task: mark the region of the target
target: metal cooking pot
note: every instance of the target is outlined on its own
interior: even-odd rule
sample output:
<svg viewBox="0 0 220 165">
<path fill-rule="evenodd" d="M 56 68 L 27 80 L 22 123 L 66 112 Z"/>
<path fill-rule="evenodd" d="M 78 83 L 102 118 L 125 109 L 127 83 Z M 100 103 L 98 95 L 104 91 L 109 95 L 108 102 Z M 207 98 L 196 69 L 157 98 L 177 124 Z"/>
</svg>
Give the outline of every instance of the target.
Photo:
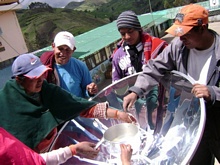
<svg viewBox="0 0 220 165">
<path fill-rule="evenodd" d="M 131 145 L 133 150 L 133 154 L 135 154 L 139 150 L 141 143 L 141 137 L 138 126 L 134 125 L 136 124 L 126 123 L 121 123 L 110 127 L 105 131 L 103 137 L 100 142 L 97 143 L 96 148 L 98 148 L 103 142 L 105 146 L 106 145 L 109 151 L 109 153 L 114 154 L 116 154 L 121 153 L 120 146 L 120 144 L 129 144 Z"/>
</svg>

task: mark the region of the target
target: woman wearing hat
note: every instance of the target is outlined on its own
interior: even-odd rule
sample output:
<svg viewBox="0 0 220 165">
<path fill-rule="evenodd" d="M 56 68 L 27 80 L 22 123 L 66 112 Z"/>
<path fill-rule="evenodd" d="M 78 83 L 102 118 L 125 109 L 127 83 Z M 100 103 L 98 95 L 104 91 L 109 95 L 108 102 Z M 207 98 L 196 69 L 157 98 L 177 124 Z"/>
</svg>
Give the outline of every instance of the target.
<svg viewBox="0 0 220 165">
<path fill-rule="evenodd" d="M 61 124 L 79 115 L 88 118 L 116 118 L 126 122 L 132 122 L 133 118 L 129 115 L 127 113 L 110 108 L 106 102 L 102 103 L 91 101 L 74 96 L 56 85 L 47 83 L 44 79 L 45 73 L 51 69 L 43 65 L 38 57 L 32 54 L 24 54 L 17 57 L 12 66 L 13 77 L 14 79 L 8 81 L 0 92 L 0 102 L 1 108 L 0 123 L 0 127 L 2 127 L 32 149 L 39 153 L 46 151 L 55 137 L 56 133 L 56 127 Z M 99 153 L 94 148 L 96 144 L 88 144 L 83 156 L 87 157 Z"/>
</svg>

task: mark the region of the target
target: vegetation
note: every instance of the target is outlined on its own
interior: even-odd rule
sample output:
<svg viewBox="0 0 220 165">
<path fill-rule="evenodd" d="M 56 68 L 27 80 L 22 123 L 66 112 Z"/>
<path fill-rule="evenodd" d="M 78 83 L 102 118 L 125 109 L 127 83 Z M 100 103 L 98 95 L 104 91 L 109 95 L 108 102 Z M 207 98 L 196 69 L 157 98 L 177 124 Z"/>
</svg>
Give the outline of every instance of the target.
<svg viewBox="0 0 220 165">
<path fill-rule="evenodd" d="M 84 11 L 91 11 L 91 15 L 92 14 L 97 17 L 105 19 L 107 19 L 110 21 L 117 19 L 117 16 L 123 11 L 128 10 L 132 10 L 137 14 L 150 13 L 152 10 L 153 12 L 157 11 L 173 7 L 181 6 L 186 4 L 199 2 L 205 0 L 110 0 L 108 3 L 104 2 L 101 4 L 100 0 L 99 0 L 99 4 L 95 9 L 91 10 L 91 8 L 86 8 L 88 2 L 87 1 L 92 1 L 90 0 L 88 0 L 80 6 L 84 6 Z M 77 8 L 73 10 L 78 10 L 81 8 Z"/>
<path fill-rule="evenodd" d="M 26 43 L 29 51 L 34 51 L 45 47 L 51 45 L 51 44 L 56 33 L 62 30 L 66 30 L 70 32 L 76 36 L 90 30 L 110 22 L 103 19 L 97 18 L 90 14 L 82 11 L 75 11 L 70 9 L 66 9 L 52 8 L 50 10 L 42 8 L 43 9 L 34 9 L 30 10 L 24 9 L 16 12 Z"/>
<path fill-rule="evenodd" d="M 161 10 L 172 7 L 187 4 L 194 2 L 199 0 L 163 0 L 162 4 L 160 0 L 86 0 L 82 3 L 72 2 L 67 5 L 65 9 L 57 8 L 53 8 L 48 5 L 49 4 L 37 2 L 29 4 L 29 9 L 23 9 L 16 12 L 28 49 L 31 52 L 45 47 L 51 45 L 51 44 L 56 33 L 62 30 L 66 30 L 71 32 L 72 34 L 76 36 L 85 32 L 93 29 L 100 26 L 108 23 L 116 19 L 121 12 L 127 10 L 132 10 L 139 14 L 148 13 L 152 11 L 156 11 Z"/>
<path fill-rule="evenodd" d="M 93 11 L 100 7 L 104 4 L 109 2 L 112 0 L 86 0 L 82 2 L 79 2 L 82 4 L 76 8 L 75 6 L 80 3 L 75 2 L 71 2 L 64 8 L 69 8 L 74 9 L 80 11 Z M 70 7 L 73 6 L 72 8 Z"/>
</svg>

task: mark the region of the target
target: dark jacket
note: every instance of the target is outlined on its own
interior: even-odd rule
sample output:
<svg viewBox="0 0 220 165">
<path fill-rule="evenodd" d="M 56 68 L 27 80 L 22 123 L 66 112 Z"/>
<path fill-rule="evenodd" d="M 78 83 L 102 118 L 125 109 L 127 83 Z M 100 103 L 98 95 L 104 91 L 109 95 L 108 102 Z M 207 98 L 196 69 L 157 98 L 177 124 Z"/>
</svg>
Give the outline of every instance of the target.
<svg viewBox="0 0 220 165">
<path fill-rule="evenodd" d="M 61 88 L 53 84 L 50 84 L 45 81 L 43 83 L 42 89 L 40 93 L 40 96 L 42 104 L 37 101 L 25 93 L 22 87 L 15 80 L 11 80 L 6 83 L 4 88 L 0 92 L 0 102 L 1 108 L 0 123 L 0 127 L 2 127 L 28 146 L 33 149 L 37 146 L 39 142 L 45 138 L 50 132 L 54 128 L 60 124 L 65 122 L 79 115 L 81 112 L 89 109 L 97 103 L 92 101 L 76 97 L 67 92 Z"/>
</svg>

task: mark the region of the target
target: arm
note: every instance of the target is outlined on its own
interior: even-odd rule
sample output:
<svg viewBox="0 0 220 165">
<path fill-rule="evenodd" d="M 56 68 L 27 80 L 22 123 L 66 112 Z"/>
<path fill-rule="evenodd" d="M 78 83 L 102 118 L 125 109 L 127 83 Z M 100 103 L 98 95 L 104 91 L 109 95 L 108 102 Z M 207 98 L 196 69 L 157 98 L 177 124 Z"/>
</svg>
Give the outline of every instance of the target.
<svg viewBox="0 0 220 165">
<path fill-rule="evenodd" d="M 42 88 L 41 94 L 43 106 L 46 108 L 44 109 L 50 109 L 49 113 L 51 113 L 53 117 L 56 121 L 59 124 L 66 121 L 76 117 L 82 112 L 88 110 L 98 103 L 94 101 L 89 101 L 86 99 L 85 99 L 78 97 L 75 96 L 63 89 L 53 84 L 49 84 L 46 82 L 44 82 Z"/>
<path fill-rule="evenodd" d="M 75 155 L 86 158 L 95 159 L 93 158 L 97 157 L 98 154 L 100 150 L 95 148 L 96 144 L 89 142 L 81 142 L 74 145 L 71 145 L 69 146 L 71 150 L 73 155 Z"/>
<path fill-rule="evenodd" d="M 130 91 L 135 92 L 138 96 L 142 96 L 148 93 L 153 87 L 157 85 L 160 80 L 164 75 L 167 71 L 177 70 L 176 69 L 175 63 L 175 59 L 173 56 L 174 53 L 178 53 L 176 52 L 172 53 L 172 45 L 170 45 L 166 47 L 161 54 L 160 54 L 154 59 L 149 60 L 147 64 L 143 66 L 143 74 L 141 74 L 138 76 L 134 86 L 130 88 Z"/>
<path fill-rule="evenodd" d="M 127 108 L 128 108 L 132 106 L 137 99 L 137 98 L 145 95 L 156 85 L 157 85 L 160 80 L 164 75 L 167 71 L 178 70 L 180 70 L 182 63 L 182 59 L 180 53 L 181 43 L 178 43 L 178 45 L 175 45 L 175 41 L 174 43 L 169 45 L 163 50 L 161 54 L 160 54 L 154 59 L 149 60 L 147 64 L 145 66 L 144 64 L 143 73 L 138 76 L 134 86 L 129 89 L 131 93 L 125 97 L 124 98 L 123 104 L 123 108 L 126 112 Z"/>
<path fill-rule="evenodd" d="M 53 66 L 55 62 L 54 53 L 53 51 L 47 51 L 49 52 L 44 52 L 40 57 L 41 62 L 45 65 L 53 69 L 45 73 L 46 80 L 50 83 L 52 83 L 56 84 L 56 82 L 54 72 L 54 68 Z"/>
<path fill-rule="evenodd" d="M 109 107 L 107 102 L 103 103 L 100 103 L 93 107 L 89 110 L 81 113 L 80 114 L 81 117 L 92 118 L 106 119 L 109 118 L 116 119 L 129 123 L 136 122 L 136 119 L 132 116 L 125 112 L 114 109 L 113 109 L 110 107 Z"/>
<path fill-rule="evenodd" d="M 119 48 L 115 53 L 112 60 L 112 82 L 114 82 L 118 80 L 119 80 L 124 77 L 123 74 L 123 72 L 120 67 L 119 64 L 120 57 L 119 56 L 119 52 L 121 48 Z"/>
<path fill-rule="evenodd" d="M 46 153 L 40 154 L 41 156 L 45 161 L 47 165 L 50 165 L 61 164 L 65 162 L 69 159 L 74 155 L 77 155 L 86 158 L 94 158 L 98 155 L 99 151 L 100 150 L 94 149 L 95 145 L 94 143 L 86 142 L 81 142 L 74 145 L 70 145 L 69 147 L 61 148 Z"/>
<path fill-rule="evenodd" d="M 195 96 L 195 97 L 200 98 L 204 98 L 204 100 L 208 102 L 209 101 L 211 100 L 211 93 L 208 87 L 205 85 L 199 84 L 197 83 L 193 85 L 192 92 Z"/>
<path fill-rule="evenodd" d="M 131 158 L 133 150 L 132 151 L 131 145 L 127 144 L 129 145 L 121 144 L 120 143 L 121 153 L 121 159 L 122 165 L 130 165 L 131 164 L 130 160 L 131 162 Z"/>
<path fill-rule="evenodd" d="M 92 96 L 98 92 L 98 90 L 97 86 L 93 81 L 92 83 L 92 79 L 88 68 L 85 64 L 86 63 L 80 62 L 81 63 L 82 79 L 81 86 L 84 97 L 87 97 Z"/>
<path fill-rule="evenodd" d="M 98 92 L 98 88 L 96 84 L 93 82 L 89 84 L 86 86 L 86 90 L 87 89 L 89 95 L 92 96 L 93 96 Z"/>
<path fill-rule="evenodd" d="M 72 153 L 70 147 L 66 147 L 64 148 L 60 148 L 56 150 L 50 151 L 52 152 L 47 152 L 39 155 L 44 159 L 44 160 L 46 163 L 48 165 L 60 164 L 65 162 L 70 158 L 72 157 Z"/>
<path fill-rule="evenodd" d="M 132 86 L 130 91 L 135 93 L 139 96 L 143 96 L 143 95 L 148 93 L 155 85 L 157 85 L 160 80 L 165 74 L 165 73 L 170 71 L 175 70 L 185 73 L 186 73 L 184 61 L 183 57 L 187 57 L 187 49 L 185 49 L 182 42 L 179 38 L 174 38 L 171 43 L 167 46 L 163 50 L 155 59 L 150 59 L 146 65 L 144 65 L 143 70 L 143 74 L 139 75 L 133 88 Z"/>
</svg>

